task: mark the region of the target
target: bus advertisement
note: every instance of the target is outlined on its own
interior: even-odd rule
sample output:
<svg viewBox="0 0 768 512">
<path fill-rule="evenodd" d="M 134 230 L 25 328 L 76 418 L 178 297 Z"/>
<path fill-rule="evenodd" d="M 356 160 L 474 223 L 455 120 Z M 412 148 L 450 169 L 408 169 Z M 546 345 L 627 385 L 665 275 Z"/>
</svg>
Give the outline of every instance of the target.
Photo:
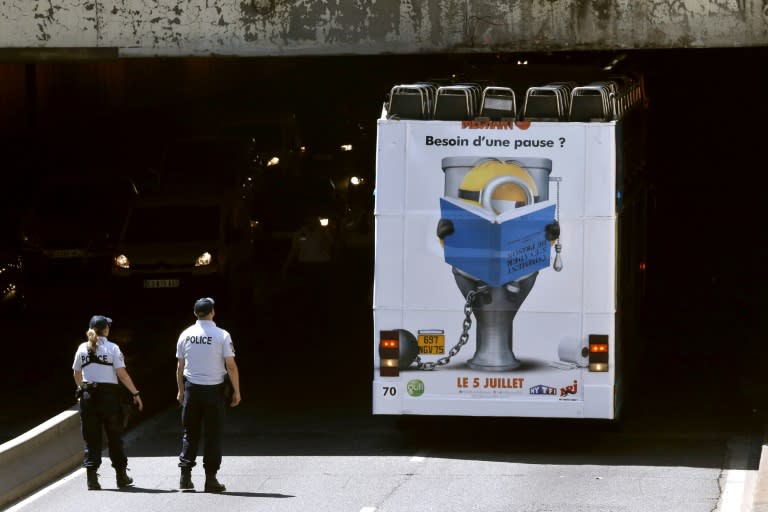
<svg viewBox="0 0 768 512">
<path fill-rule="evenodd" d="M 404 118 L 393 114 L 394 88 L 378 122 L 376 165 L 375 221 L 373 414 L 616 419 L 619 413 L 621 378 L 621 343 L 617 318 L 620 225 L 625 149 L 624 117 L 637 101 L 634 89 L 610 92 L 601 99 L 611 108 L 608 119 L 572 121 L 566 115 L 576 105 L 566 102 L 565 116 L 540 121 L 529 117 L 485 117 L 466 112 L 454 119 Z M 441 98 L 432 88 L 420 100 L 428 109 Z M 576 98 L 577 86 L 566 99 Z"/>
</svg>

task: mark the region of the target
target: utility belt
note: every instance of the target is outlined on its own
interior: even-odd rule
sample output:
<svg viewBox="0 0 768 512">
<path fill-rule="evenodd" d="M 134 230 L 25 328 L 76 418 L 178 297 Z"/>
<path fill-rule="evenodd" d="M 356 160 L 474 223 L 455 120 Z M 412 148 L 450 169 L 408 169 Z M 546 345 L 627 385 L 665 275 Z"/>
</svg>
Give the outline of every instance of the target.
<svg viewBox="0 0 768 512">
<path fill-rule="evenodd" d="M 188 386 L 192 389 L 194 388 L 201 389 L 208 389 L 221 390 L 223 396 L 227 401 L 231 400 L 233 392 L 233 387 L 230 380 L 228 375 L 225 375 L 223 382 L 216 384 L 209 385 L 199 384 L 195 384 L 191 382 L 184 376 L 185 387 Z"/>
<path fill-rule="evenodd" d="M 92 392 L 96 390 L 101 390 L 101 391 L 117 393 L 122 389 L 119 384 L 110 383 L 92 382 L 83 382 L 76 391 L 76 399 L 81 398 L 84 392 Z"/>
<path fill-rule="evenodd" d="M 189 381 L 188 382 L 185 378 L 185 384 L 190 386 L 192 387 L 204 389 L 212 389 L 218 387 L 224 386 L 224 382 L 216 384 L 196 384 Z"/>
</svg>

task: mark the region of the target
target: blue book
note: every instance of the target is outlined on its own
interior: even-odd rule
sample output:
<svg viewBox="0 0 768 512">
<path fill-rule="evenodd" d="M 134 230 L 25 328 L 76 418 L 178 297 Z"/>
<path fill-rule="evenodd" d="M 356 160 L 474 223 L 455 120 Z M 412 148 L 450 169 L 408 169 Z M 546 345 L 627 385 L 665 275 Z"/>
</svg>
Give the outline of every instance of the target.
<svg viewBox="0 0 768 512">
<path fill-rule="evenodd" d="M 447 263 L 473 276 L 491 286 L 501 286 L 549 266 L 551 243 L 545 237 L 545 227 L 555 221 L 555 202 L 544 201 L 508 210 L 498 215 L 491 211 L 476 204 L 452 197 L 441 197 L 440 202 L 442 219 L 453 222 L 454 232 L 444 237 L 444 258 Z"/>
</svg>

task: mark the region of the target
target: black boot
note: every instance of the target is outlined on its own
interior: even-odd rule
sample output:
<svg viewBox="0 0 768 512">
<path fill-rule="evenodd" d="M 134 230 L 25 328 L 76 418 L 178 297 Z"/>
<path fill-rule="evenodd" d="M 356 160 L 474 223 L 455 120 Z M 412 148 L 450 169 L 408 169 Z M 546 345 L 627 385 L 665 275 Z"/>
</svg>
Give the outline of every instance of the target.
<svg viewBox="0 0 768 512">
<path fill-rule="evenodd" d="M 127 487 L 133 484 L 133 479 L 127 475 L 126 468 L 116 468 L 116 482 L 118 488 L 122 488 Z"/>
<path fill-rule="evenodd" d="M 101 486 L 98 480 L 97 468 L 87 468 L 87 486 L 88 490 L 101 490 Z"/>
<path fill-rule="evenodd" d="M 182 490 L 194 490 L 194 485 L 191 478 L 191 468 L 181 468 L 181 474 L 179 488 Z"/>
<path fill-rule="evenodd" d="M 220 493 L 225 491 L 226 487 L 217 480 L 215 474 L 206 474 L 205 487 L 205 492 L 216 493 Z"/>
</svg>

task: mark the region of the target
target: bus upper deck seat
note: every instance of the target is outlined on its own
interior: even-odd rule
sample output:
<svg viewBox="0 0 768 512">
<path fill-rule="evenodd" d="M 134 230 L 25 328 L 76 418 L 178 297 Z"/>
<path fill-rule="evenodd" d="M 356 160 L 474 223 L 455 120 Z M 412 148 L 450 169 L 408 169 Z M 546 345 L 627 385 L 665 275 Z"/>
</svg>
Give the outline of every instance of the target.
<svg viewBox="0 0 768 512">
<path fill-rule="evenodd" d="M 392 88 L 390 92 L 387 108 L 387 118 L 412 119 L 420 120 L 429 119 L 434 99 L 434 85 L 427 83 L 415 83 L 413 84 L 407 84 L 397 85 Z"/>
<path fill-rule="evenodd" d="M 527 89 L 521 113 L 520 119 L 540 121 L 561 121 L 566 120 L 566 115 L 570 102 L 569 92 L 570 90 L 570 83 L 554 83 L 541 86 L 534 86 Z"/>
<path fill-rule="evenodd" d="M 600 122 L 615 119 L 615 112 L 614 103 L 616 94 L 612 88 L 605 84 L 594 83 L 585 86 L 575 87 L 572 91 L 569 116 L 569 121 L 586 122 L 598 121 Z"/>
<path fill-rule="evenodd" d="M 508 87 L 488 86 L 483 89 L 479 116 L 496 120 L 504 118 L 517 118 L 516 98 L 513 89 Z"/>
<path fill-rule="evenodd" d="M 478 111 L 477 104 L 478 106 L 480 90 L 478 86 L 474 84 L 457 84 L 438 87 L 436 91 L 433 118 L 439 120 L 467 120 L 475 117 Z"/>
</svg>

